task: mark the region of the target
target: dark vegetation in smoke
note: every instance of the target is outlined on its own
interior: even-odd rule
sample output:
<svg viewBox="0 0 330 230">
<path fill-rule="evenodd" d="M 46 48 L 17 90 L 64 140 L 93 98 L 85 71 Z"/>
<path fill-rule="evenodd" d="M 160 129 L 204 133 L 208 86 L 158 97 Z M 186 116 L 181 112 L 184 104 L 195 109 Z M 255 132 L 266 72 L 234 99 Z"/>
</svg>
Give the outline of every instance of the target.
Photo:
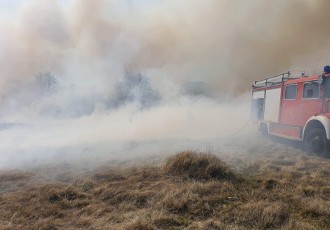
<svg viewBox="0 0 330 230">
<path fill-rule="evenodd" d="M 50 102 L 50 104 L 45 106 L 43 110 L 39 113 L 42 115 L 50 116 L 54 118 L 69 117 L 73 117 L 75 118 L 87 115 L 91 115 L 95 109 L 96 103 L 100 103 L 106 105 L 109 110 L 113 109 L 117 109 L 122 106 L 132 103 L 137 104 L 139 109 L 142 110 L 159 104 L 161 100 L 160 94 L 152 88 L 147 77 L 139 74 L 126 73 L 117 83 L 115 89 L 115 95 L 112 97 L 102 101 L 97 101 L 94 95 L 78 96 L 73 95 L 73 97 L 67 99 L 71 101 L 68 106 L 55 105 Z M 59 94 L 64 93 L 60 91 L 59 82 L 50 72 L 38 74 L 36 77 L 40 91 L 43 96 L 50 96 L 57 93 Z M 68 88 L 68 87 L 69 86 L 62 86 Z"/>
<path fill-rule="evenodd" d="M 130 103 L 137 103 L 141 109 L 149 108 L 156 105 L 160 103 L 161 97 L 159 93 L 152 88 L 149 82 L 148 78 L 140 74 L 126 73 L 122 79 L 117 82 L 116 89 L 116 94 L 114 98 L 109 103 L 110 107 L 113 107 L 117 108 L 123 105 Z"/>
<path fill-rule="evenodd" d="M 128 104 L 133 103 L 138 105 L 138 109 L 142 110 L 157 105 L 161 102 L 161 97 L 159 93 L 152 88 L 148 78 L 140 74 L 135 74 L 127 73 L 116 83 L 114 96 L 110 97 L 104 97 L 96 93 L 90 92 L 78 93 L 76 89 L 80 82 L 69 84 L 61 78 L 56 76 L 51 72 L 41 72 L 36 75 L 34 80 L 31 84 L 17 85 L 16 90 L 11 92 L 3 100 L 4 107 L 2 112 L 7 111 L 8 113 L 17 112 L 21 109 L 25 111 L 29 111 L 43 117 L 58 119 L 67 118 L 78 118 L 83 116 L 90 115 L 94 112 L 97 104 L 102 105 L 109 110 L 115 109 Z M 3 126 L 1 129 L 10 128 L 9 126 Z M 110 85 L 108 90 L 114 90 Z"/>
<path fill-rule="evenodd" d="M 92 114 L 95 108 L 95 102 L 93 97 L 79 96 L 73 94 L 71 98 L 66 98 L 65 102 L 60 101 L 62 96 L 68 92 L 65 91 L 71 91 L 70 87 L 75 87 L 73 86 L 64 85 L 53 73 L 49 72 L 42 72 L 37 74 L 35 79 L 36 81 L 38 95 L 31 99 L 41 103 L 43 106 L 40 107 L 39 115 L 43 117 L 47 117 L 59 119 L 60 118 L 77 118 L 83 116 Z"/>
<path fill-rule="evenodd" d="M 40 73 L 36 75 L 36 82 L 39 90 L 42 95 L 48 95 L 56 92 L 59 88 L 59 80 L 50 72 L 40 72 Z"/>
</svg>

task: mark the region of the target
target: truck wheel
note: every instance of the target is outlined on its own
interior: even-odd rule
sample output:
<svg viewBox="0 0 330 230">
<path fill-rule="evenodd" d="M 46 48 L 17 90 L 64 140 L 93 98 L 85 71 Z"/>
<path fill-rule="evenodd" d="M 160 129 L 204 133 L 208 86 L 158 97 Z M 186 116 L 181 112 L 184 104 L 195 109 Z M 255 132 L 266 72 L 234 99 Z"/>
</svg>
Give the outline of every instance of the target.
<svg viewBox="0 0 330 230">
<path fill-rule="evenodd" d="M 321 155 L 327 154 L 326 153 L 328 149 L 328 142 L 326 138 L 326 134 L 323 128 L 311 128 L 313 129 L 309 130 L 304 141 L 304 146 L 306 150 L 306 151 L 315 153 Z"/>
</svg>

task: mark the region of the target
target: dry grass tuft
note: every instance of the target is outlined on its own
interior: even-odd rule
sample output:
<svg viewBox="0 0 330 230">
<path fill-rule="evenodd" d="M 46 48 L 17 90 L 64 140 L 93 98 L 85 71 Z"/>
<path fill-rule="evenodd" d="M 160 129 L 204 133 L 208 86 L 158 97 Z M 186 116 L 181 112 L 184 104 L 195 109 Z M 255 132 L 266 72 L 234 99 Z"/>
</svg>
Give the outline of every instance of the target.
<svg viewBox="0 0 330 230">
<path fill-rule="evenodd" d="M 96 173 L 94 176 L 94 179 L 98 181 L 118 181 L 127 179 L 125 177 L 114 170 L 111 170 L 109 171 L 101 173 L 103 172 Z"/>
<path fill-rule="evenodd" d="M 222 161 L 214 155 L 205 153 L 199 153 L 191 151 L 186 151 L 175 155 L 168 160 L 165 166 L 165 170 L 166 174 L 180 176 L 192 179 L 201 180 L 206 180 L 215 179 L 219 180 L 223 179 L 228 180 L 237 180 L 238 178 L 236 174 Z"/>
<path fill-rule="evenodd" d="M 153 223 L 157 228 L 162 229 L 167 229 L 176 227 L 185 226 L 185 222 L 174 217 L 172 216 L 168 216 L 170 217 L 162 217 L 155 220 L 154 221 Z"/>
<path fill-rule="evenodd" d="M 244 225 L 254 229 L 272 229 L 277 228 L 285 224 L 288 220 L 290 215 L 289 214 L 288 208 L 285 204 L 278 202 L 269 202 L 262 201 L 258 202 L 252 202 L 245 204 L 238 208 L 238 210 L 234 212 L 235 220 L 236 222 Z"/>
<path fill-rule="evenodd" d="M 125 230 L 155 230 L 155 228 L 153 226 L 146 222 L 142 221 L 138 221 L 126 227 Z"/>
<path fill-rule="evenodd" d="M 279 183 L 277 181 L 273 179 L 268 179 L 270 180 L 266 180 L 264 184 L 265 189 L 272 189 Z"/>
</svg>

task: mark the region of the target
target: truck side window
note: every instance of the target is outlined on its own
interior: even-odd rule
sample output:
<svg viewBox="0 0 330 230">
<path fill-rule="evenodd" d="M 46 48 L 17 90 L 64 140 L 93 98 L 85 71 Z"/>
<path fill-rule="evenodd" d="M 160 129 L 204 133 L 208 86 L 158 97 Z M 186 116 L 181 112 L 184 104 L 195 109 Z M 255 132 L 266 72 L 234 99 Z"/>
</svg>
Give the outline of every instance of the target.
<svg viewBox="0 0 330 230">
<path fill-rule="evenodd" d="M 325 79 L 324 77 L 323 84 L 323 96 L 327 98 L 330 98 L 330 78 L 326 77 Z"/>
<path fill-rule="evenodd" d="M 319 84 L 316 82 L 308 82 L 310 83 L 305 83 L 304 86 L 303 94 L 303 98 L 319 98 L 320 90 Z"/>
<path fill-rule="evenodd" d="M 297 94 L 297 85 L 286 85 L 285 90 L 285 99 L 295 99 Z"/>
</svg>

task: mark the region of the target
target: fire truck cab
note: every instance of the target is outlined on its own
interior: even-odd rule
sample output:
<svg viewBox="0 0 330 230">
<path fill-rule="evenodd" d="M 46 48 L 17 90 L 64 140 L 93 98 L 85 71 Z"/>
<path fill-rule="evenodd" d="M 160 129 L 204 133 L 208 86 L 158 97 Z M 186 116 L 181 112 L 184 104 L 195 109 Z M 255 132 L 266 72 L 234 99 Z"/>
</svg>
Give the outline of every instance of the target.
<svg viewBox="0 0 330 230">
<path fill-rule="evenodd" d="M 304 72 L 297 76 L 289 72 L 259 81 L 255 81 L 252 87 L 252 119 L 258 123 L 258 130 L 265 134 L 269 134 L 293 140 L 302 141 L 306 150 L 312 152 L 322 155 L 328 154 L 330 138 L 330 66 L 325 66 L 323 74 L 319 75 L 305 76 Z"/>
</svg>

